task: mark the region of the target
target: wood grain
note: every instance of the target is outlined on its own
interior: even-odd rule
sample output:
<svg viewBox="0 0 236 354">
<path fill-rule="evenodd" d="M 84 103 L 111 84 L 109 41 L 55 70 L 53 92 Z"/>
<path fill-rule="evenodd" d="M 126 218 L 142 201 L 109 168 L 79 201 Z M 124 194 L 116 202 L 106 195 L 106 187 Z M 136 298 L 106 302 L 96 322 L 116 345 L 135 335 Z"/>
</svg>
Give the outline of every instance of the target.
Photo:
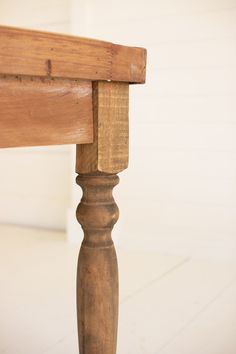
<svg viewBox="0 0 236 354">
<path fill-rule="evenodd" d="M 116 350 L 117 325 L 118 317 L 118 273 L 116 255 L 111 236 L 112 227 L 118 219 L 119 211 L 112 195 L 112 190 L 119 180 L 116 173 L 126 168 L 128 164 L 128 106 L 129 84 L 117 82 L 94 82 L 93 87 L 93 111 L 94 143 L 77 145 L 76 170 L 79 174 L 76 182 L 82 187 L 83 196 L 77 210 L 77 218 L 84 231 L 84 238 L 79 255 L 77 279 L 77 299 L 80 354 L 115 354 Z"/>
<path fill-rule="evenodd" d="M 94 142 L 91 144 L 81 145 L 77 145 L 77 150 L 76 171 L 79 173 L 92 173 L 96 172 L 117 173 L 127 168 L 128 164 L 128 110 L 129 86 L 127 83 L 105 82 L 96 82 L 93 86 L 93 110 L 94 116 L 93 120 L 94 128 Z"/>
<path fill-rule="evenodd" d="M 116 254 L 111 237 L 111 231 L 119 216 L 119 211 L 112 195 L 112 189 L 118 183 L 119 179 L 116 175 L 78 175 L 77 182 L 82 188 L 83 192 L 83 196 L 77 210 L 77 218 L 81 225 L 84 231 L 84 239 L 80 251 L 78 263 L 77 284 L 77 299 L 78 319 L 79 345 L 81 354 L 115 354 L 116 350 L 118 311 L 118 271 Z"/>
<path fill-rule="evenodd" d="M 0 77 L 0 147 L 34 146 L 45 145 L 92 143 L 93 139 L 92 88 L 90 81 L 74 81 L 28 78 Z"/>
<path fill-rule="evenodd" d="M 145 79 L 146 55 L 146 50 L 141 48 L 123 46 L 103 41 L 63 35 L 0 26 L 0 74 L 39 76 L 46 76 L 64 78 L 70 78 L 96 80 L 100 80 L 123 81 L 133 83 L 143 83 Z"/>
</svg>

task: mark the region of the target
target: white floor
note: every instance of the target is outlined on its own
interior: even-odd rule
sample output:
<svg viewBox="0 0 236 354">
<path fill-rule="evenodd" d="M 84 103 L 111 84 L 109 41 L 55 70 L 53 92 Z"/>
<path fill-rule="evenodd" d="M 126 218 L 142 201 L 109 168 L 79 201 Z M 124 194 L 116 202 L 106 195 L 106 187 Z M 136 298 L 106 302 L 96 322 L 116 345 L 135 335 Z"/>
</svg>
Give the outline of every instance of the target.
<svg viewBox="0 0 236 354">
<path fill-rule="evenodd" d="M 120 274 L 120 285 L 121 299 L 118 346 L 118 354 L 236 354 L 236 262 L 198 259 L 143 252 L 118 251 Z M 76 330 L 75 289 L 75 281 L 78 246 L 67 244 L 64 233 L 0 226 L 0 354 L 78 354 Z"/>
</svg>

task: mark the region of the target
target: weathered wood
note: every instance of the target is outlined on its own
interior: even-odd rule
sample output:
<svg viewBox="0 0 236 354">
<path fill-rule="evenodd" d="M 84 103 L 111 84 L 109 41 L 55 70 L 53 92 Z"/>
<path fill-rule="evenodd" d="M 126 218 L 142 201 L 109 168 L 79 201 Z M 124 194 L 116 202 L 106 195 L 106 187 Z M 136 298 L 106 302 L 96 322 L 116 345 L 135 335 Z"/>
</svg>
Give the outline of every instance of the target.
<svg viewBox="0 0 236 354">
<path fill-rule="evenodd" d="M 92 86 L 90 81 L 58 80 L 20 77 L 0 77 L 0 147 L 33 146 L 59 144 L 70 144 L 91 143 L 93 140 L 93 124 L 92 101 Z"/>
<path fill-rule="evenodd" d="M 133 83 L 142 83 L 145 81 L 146 49 L 118 45 L 108 42 L 71 36 L 34 31 L 0 26 L 0 74 L 39 76 L 96 80 L 100 80 L 123 81 Z"/>
<path fill-rule="evenodd" d="M 94 128 L 94 142 L 91 144 L 81 145 L 77 145 L 77 150 L 76 171 L 79 173 L 93 173 L 97 172 L 112 173 L 117 173 L 127 168 L 128 164 L 128 106 L 129 86 L 127 83 L 105 82 L 96 82 L 93 86 L 93 110 L 94 116 L 93 120 Z"/>
<path fill-rule="evenodd" d="M 84 237 L 79 256 L 77 278 L 77 298 L 79 345 L 81 354 L 115 354 L 116 350 L 118 310 L 118 271 L 116 255 L 111 235 L 112 229 L 118 218 L 118 208 L 112 196 L 112 190 L 119 180 L 116 174 L 128 167 L 128 91 L 129 83 L 141 83 L 145 81 L 146 49 L 117 45 L 112 43 L 90 39 L 5 27 L 0 26 L 0 147 L 49 145 L 54 144 L 77 144 L 76 170 L 79 174 L 76 182 L 82 187 L 83 196 L 77 210 L 77 218 L 84 231 Z"/>
<path fill-rule="evenodd" d="M 81 354 L 115 354 L 116 349 L 118 294 L 118 276 L 116 256 L 111 236 L 111 231 L 118 218 L 118 210 L 112 195 L 112 189 L 119 182 L 116 173 L 126 168 L 128 164 L 128 83 L 97 82 L 93 84 L 94 140 L 92 144 L 77 145 L 76 170 L 79 174 L 76 181 L 83 188 L 83 196 L 77 211 L 77 217 L 84 231 L 84 239 L 80 252 L 78 266 L 78 322 L 80 349 Z"/>
<path fill-rule="evenodd" d="M 82 188 L 83 192 L 83 196 L 77 210 L 77 217 L 84 231 L 84 240 L 81 247 L 78 263 L 77 284 L 77 300 L 79 340 L 80 354 L 115 354 L 116 350 L 118 312 L 118 275 L 116 254 L 111 237 L 111 231 L 118 218 L 119 212 L 112 195 L 112 190 L 119 180 L 116 175 L 81 175 L 77 177 L 77 182 Z"/>
</svg>

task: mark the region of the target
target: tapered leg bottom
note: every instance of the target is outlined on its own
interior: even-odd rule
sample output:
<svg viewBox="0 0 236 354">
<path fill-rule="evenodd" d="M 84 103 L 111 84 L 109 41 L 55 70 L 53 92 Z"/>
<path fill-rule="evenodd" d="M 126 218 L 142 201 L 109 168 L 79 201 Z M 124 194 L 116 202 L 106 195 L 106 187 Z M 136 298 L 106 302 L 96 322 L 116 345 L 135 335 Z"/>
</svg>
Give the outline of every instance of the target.
<svg viewBox="0 0 236 354">
<path fill-rule="evenodd" d="M 111 231 L 118 218 L 119 212 L 112 195 L 112 190 L 119 180 L 116 175 L 79 175 L 76 182 L 83 188 L 83 196 L 77 210 L 77 217 L 84 231 L 84 239 L 81 246 L 78 263 L 77 282 L 77 301 L 79 342 L 80 354 L 116 354 L 118 311 L 118 271 L 116 254 L 111 236 Z"/>
</svg>

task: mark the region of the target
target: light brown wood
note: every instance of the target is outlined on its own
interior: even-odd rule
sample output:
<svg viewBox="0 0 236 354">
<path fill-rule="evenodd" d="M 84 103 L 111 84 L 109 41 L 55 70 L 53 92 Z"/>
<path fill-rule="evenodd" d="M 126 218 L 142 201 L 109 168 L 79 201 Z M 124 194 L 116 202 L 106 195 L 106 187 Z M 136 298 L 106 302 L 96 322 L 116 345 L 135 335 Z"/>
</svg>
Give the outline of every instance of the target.
<svg viewBox="0 0 236 354">
<path fill-rule="evenodd" d="M 76 170 L 79 174 L 76 182 L 82 187 L 83 196 L 77 210 L 77 218 L 83 229 L 84 235 L 78 262 L 77 283 L 77 307 L 80 354 L 116 354 L 118 310 L 118 271 L 116 254 L 111 235 L 111 231 L 119 216 L 118 208 L 112 195 L 112 190 L 119 180 L 116 174 L 128 167 L 128 104 L 130 83 L 144 83 L 146 73 L 146 49 L 123 46 L 107 42 L 83 38 L 0 26 L 0 147 L 29 146 L 60 144 L 77 144 Z"/>
<path fill-rule="evenodd" d="M 90 81 L 76 81 L 44 79 L 21 77 L 0 77 L 0 147 L 35 146 L 42 145 L 91 143 L 93 140 L 92 95 L 92 87 Z"/>
<path fill-rule="evenodd" d="M 83 188 L 83 196 L 77 210 L 77 218 L 84 231 L 84 240 L 81 247 L 78 265 L 77 299 L 80 354 L 115 354 L 116 350 L 117 323 L 118 317 L 118 273 L 116 255 L 111 236 L 111 231 L 118 218 L 118 208 L 114 201 L 112 194 L 112 189 L 119 182 L 116 173 L 126 168 L 128 164 L 128 83 L 97 82 L 93 84 L 94 143 L 86 145 L 77 145 L 76 170 L 79 174 L 76 181 Z"/>
<path fill-rule="evenodd" d="M 96 80 L 100 80 L 123 81 L 133 83 L 143 83 L 145 79 L 146 55 L 146 50 L 141 48 L 122 46 L 107 42 L 96 40 L 70 36 L 27 30 L 0 26 L 0 74 L 39 76 L 44 76 Z"/>
<path fill-rule="evenodd" d="M 93 173 L 97 172 L 112 173 L 117 173 L 127 168 L 128 164 L 128 106 L 129 86 L 127 83 L 105 82 L 96 82 L 93 86 L 93 108 L 94 116 L 93 120 L 94 128 L 94 140 L 93 144 L 83 145 L 77 145 L 77 150 L 76 171 L 79 173 Z"/>
<path fill-rule="evenodd" d="M 111 237 L 111 231 L 118 218 L 119 212 L 112 195 L 112 190 L 119 180 L 116 175 L 81 175 L 77 177 L 77 183 L 83 188 L 83 196 L 77 210 L 77 217 L 84 231 L 84 240 L 81 247 L 78 263 L 77 284 L 77 300 L 79 340 L 80 354 L 115 354 L 116 350 L 117 334 L 118 308 L 118 275 L 116 254 Z"/>
</svg>

